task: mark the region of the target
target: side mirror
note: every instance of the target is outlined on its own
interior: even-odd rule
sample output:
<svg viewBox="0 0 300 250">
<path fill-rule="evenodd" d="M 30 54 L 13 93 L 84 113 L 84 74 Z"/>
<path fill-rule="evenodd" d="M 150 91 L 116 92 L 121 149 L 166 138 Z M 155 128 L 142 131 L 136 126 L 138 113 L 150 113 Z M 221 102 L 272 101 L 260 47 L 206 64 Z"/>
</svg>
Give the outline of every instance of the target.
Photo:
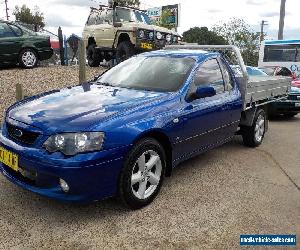
<svg viewBox="0 0 300 250">
<path fill-rule="evenodd" d="M 122 23 L 120 22 L 114 22 L 114 27 L 122 27 Z"/>
<path fill-rule="evenodd" d="M 216 95 L 216 91 L 213 87 L 209 86 L 199 86 L 198 88 L 197 86 L 196 92 L 195 94 L 198 99 L 207 97 L 211 97 L 215 95 Z"/>
</svg>

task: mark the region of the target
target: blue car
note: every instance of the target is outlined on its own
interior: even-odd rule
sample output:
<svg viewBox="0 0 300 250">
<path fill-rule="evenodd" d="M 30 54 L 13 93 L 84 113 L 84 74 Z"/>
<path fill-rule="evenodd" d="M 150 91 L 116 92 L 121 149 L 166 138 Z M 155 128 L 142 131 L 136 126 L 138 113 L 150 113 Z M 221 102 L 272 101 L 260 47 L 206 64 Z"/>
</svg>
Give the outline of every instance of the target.
<svg viewBox="0 0 300 250">
<path fill-rule="evenodd" d="M 59 200 L 83 202 L 99 200 L 118 195 L 125 204 L 134 209 L 147 205 L 157 196 L 165 176 L 170 176 L 172 169 L 182 161 L 229 141 L 238 129 L 242 107 L 242 98 L 233 73 L 228 64 L 219 53 L 187 50 L 170 50 L 145 53 L 126 60 L 103 74 L 93 81 L 75 87 L 53 91 L 25 99 L 11 106 L 7 111 L 0 135 L 0 170 L 7 179 L 23 188 L 38 194 Z M 260 110 L 256 127 L 250 128 L 260 143 L 264 134 L 264 116 Z"/>
</svg>

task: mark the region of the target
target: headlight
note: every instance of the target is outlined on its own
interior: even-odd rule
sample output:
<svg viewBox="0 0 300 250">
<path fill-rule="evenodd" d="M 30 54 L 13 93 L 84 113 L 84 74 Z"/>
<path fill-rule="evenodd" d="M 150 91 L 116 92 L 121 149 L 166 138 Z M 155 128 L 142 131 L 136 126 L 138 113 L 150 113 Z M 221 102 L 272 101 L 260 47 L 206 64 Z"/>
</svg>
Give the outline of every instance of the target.
<svg viewBox="0 0 300 250">
<path fill-rule="evenodd" d="M 100 132 L 83 132 L 79 133 L 66 133 L 54 135 L 49 137 L 43 146 L 45 147 L 47 151 L 51 153 L 59 151 L 66 155 L 74 155 L 78 153 L 94 151 L 101 150 L 103 144 L 104 138 L 104 133 Z"/>
<path fill-rule="evenodd" d="M 154 36 L 154 34 L 155 33 L 151 32 L 149 34 L 149 39 L 151 39 L 152 40 Z"/>
<path fill-rule="evenodd" d="M 172 38 L 171 34 L 168 34 L 166 37 L 167 42 L 170 42 Z"/>
<path fill-rule="evenodd" d="M 161 40 L 160 39 L 162 38 L 162 34 L 159 32 L 157 32 L 156 35 L 157 39 Z"/>
<path fill-rule="evenodd" d="M 139 30 L 138 36 L 140 37 L 138 38 L 143 38 L 145 34 L 146 33 L 142 30 Z"/>
</svg>

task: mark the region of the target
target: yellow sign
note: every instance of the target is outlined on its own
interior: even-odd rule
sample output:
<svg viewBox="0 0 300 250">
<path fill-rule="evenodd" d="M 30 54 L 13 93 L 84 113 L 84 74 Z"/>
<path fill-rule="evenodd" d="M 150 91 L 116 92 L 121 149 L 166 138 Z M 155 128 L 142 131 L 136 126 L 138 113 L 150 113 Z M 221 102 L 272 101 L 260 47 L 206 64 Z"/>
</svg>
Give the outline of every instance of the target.
<svg viewBox="0 0 300 250">
<path fill-rule="evenodd" d="M 153 45 L 149 43 L 141 43 L 141 48 L 144 49 L 153 49 Z"/>
<path fill-rule="evenodd" d="M 2 147 L 0 147 L 0 162 L 7 166 L 16 171 L 18 171 L 18 155 L 15 154 L 7 150 Z"/>
</svg>

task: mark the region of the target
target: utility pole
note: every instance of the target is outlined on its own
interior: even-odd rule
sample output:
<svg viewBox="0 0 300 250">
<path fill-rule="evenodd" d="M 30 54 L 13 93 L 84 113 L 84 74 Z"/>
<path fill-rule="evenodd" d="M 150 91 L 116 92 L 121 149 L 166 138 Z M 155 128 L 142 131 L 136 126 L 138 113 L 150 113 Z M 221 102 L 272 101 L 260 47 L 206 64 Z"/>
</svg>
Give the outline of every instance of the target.
<svg viewBox="0 0 300 250">
<path fill-rule="evenodd" d="M 263 20 L 262 19 L 261 25 L 260 40 L 261 43 L 264 39 L 264 26 L 268 25 L 267 21 Z"/>
<path fill-rule="evenodd" d="M 285 12 L 285 8 L 286 0 L 281 0 L 280 13 L 279 27 L 278 36 L 278 40 L 283 40 L 283 34 L 284 26 Z"/>
<path fill-rule="evenodd" d="M 8 12 L 9 8 L 8 10 L 8 0 L 5 0 L 5 4 L 6 16 L 7 21 L 9 21 L 9 17 Z"/>
</svg>

